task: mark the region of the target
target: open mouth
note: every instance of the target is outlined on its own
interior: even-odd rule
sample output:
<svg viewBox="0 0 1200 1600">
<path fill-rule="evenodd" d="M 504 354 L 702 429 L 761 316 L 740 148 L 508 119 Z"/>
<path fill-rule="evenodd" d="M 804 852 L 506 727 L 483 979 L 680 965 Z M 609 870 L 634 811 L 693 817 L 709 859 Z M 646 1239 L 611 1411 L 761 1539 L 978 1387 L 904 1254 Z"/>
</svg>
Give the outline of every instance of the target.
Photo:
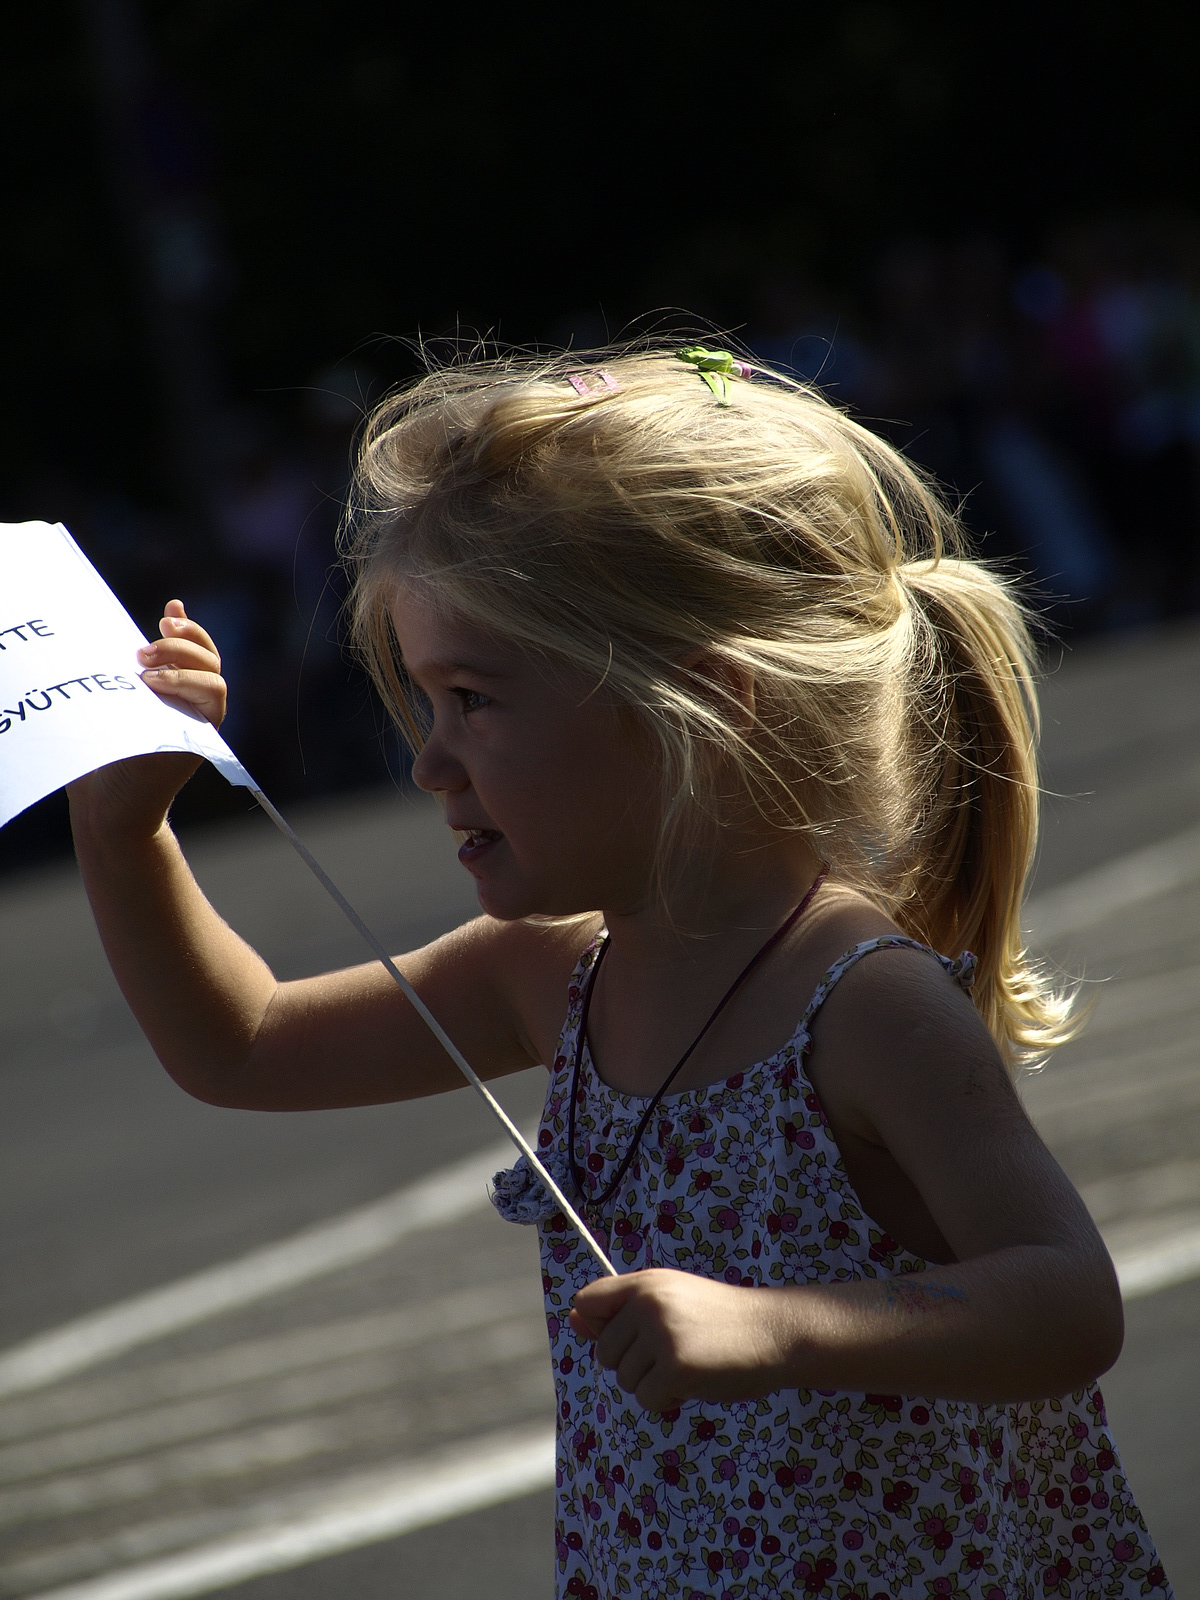
<svg viewBox="0 0 1200 1600">
<path fill-rule="evenodd" d="M 488 829 L 466 829 L 464 841 L 458 851 L 459 860 L 465 865 L 469 865 L 480 858 L 490 848 L 504 837 L 499 831 Z"/>
</svg>

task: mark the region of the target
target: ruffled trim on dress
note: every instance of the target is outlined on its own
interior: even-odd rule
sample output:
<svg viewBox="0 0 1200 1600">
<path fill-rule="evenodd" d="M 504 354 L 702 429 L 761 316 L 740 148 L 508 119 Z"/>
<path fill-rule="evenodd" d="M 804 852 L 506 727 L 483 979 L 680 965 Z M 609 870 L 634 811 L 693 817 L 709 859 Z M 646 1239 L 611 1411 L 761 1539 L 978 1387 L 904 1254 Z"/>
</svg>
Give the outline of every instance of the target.
<svg viewBox="0 0 1200 1600">
<path fill-rule="evenodd" d="M 542 1180 L 525 1155 L 521 1155 L 513 1167 L 495 1172 L 490 1195 L 491 1203 L 504 1220 L 521 1225 L 531 1225 L 552 1218 L 560 1209 L 558 1201 L 547 1190 Z M 565 1152 L 542 1152 L 539 1158 L 560 1188 L 569 1193 L 572 1183 L 569 1172 L 569 1161 Z"/>
</svg>

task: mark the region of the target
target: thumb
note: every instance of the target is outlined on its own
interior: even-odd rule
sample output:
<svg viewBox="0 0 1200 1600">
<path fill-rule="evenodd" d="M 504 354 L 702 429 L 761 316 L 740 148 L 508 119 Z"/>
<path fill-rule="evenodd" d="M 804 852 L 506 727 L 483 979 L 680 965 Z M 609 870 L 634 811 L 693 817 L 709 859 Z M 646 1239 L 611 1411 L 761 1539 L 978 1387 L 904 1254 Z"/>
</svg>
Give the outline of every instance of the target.
<svg viewBox="0 0 1200 1600">
<path fill-rule="evenodd" d="M 627 1274 L 616 1278 L 606 1276 L 597 1279 L 577 1291 L 572 1300 L 571 1324 L 576 1330 L 592 1338 L 597 1337 L 630 1297 L 633 1292 L 632 1278 L 637 1274 Z"/>
</svg>

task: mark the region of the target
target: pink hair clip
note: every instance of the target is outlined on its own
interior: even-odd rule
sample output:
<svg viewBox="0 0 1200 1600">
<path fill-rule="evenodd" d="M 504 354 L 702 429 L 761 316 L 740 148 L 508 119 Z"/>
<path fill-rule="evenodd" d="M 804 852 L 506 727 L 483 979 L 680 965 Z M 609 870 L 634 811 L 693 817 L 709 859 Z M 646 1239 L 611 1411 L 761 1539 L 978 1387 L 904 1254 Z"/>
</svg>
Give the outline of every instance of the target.
<svg viewBox="0 0 1200 1600">
<path fill-rule="evenodd" d="M 571 373 L 566 375 L 569 383 L 581 397 L 586 397 L 593 393 L 593 389 L 582 373 Z M 609 392 L 619 392 L 620 384 L 606 370 L 598 369 L 595 375 Z"/>
</svg>

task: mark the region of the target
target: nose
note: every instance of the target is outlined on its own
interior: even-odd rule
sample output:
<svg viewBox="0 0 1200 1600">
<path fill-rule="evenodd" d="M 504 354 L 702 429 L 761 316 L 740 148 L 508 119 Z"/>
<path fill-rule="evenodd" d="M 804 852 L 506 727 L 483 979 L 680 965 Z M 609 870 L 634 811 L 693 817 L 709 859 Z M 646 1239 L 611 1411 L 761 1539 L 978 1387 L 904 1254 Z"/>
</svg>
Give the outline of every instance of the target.
<svg viewBox="0 0 1200 1600">
<path fill-rule="evenodd" d="M 423 791 L 433 793 L 460 792 L 468 786 L 468 777 L 460 763 L 451 755 L 439 737 L 436 725 L 413 762 L 412 779 Z"/>
</svg>

